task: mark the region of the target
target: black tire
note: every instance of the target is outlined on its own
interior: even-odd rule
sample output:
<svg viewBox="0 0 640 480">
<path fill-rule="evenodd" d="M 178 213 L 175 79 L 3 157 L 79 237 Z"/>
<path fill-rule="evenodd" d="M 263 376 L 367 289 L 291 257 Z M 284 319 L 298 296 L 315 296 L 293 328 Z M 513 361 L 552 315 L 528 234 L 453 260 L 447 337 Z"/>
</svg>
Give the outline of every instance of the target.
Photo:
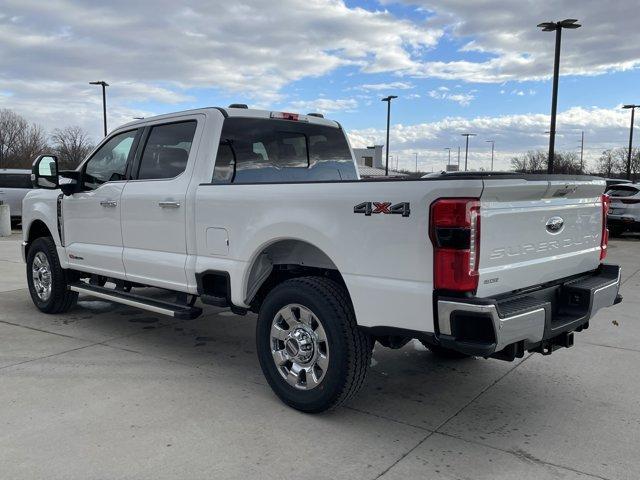
<svg viewBox="0 0 640 480">
<path fill-rule="evenodd" d="M 256 339 L 258 356 L 263 373 L 274 392 L 284 403 L 298 410 L 309 413 L 315 413 L 338 407 L 355 395 L 363 385 L 371 359 L 372 349 L 372 339 L 357 327 L 355 316 L 351 302 L 345 289 L 334 281 L 319 277 L 302 277 L 284 281 L 273 289 L 266 297 L 260 309 L 256 330 Z M 290 304 L 297 304 L 310 310 L 320 322 L 326 334 L 329 355 L 328 366 L 320 383 L 314 389 L 300 390 L 291 385 L 281 376 L 271 352 L 271 330 L 272 322 L 280 310 Z"/>
<path fill-rule="evenodd" d="M 65 312 L 75 305 L 78 296 L 77 292 L 68 291 L 69 276 L 68 272 L 61 268 L 56 249 L 55 243 L 51 237 L 40 237 L 33 242 L 29 249 L 27 257 L 27 278 L 29 291 L 33 302 L 40 311 L 52 314 Z M 33 270 L 33 262 L 39 252 L 43 253 L 48 261 L 51 278 L 51 291 L 48 298 L 44 299 L 39 296 L 34 285 Z"/>
<path fill-rule="evenodd" d="M 620 226 L 608 226 L 609 233 L 611 237 L 620 237 L 624 232 L 624 228 Z"/>
<path fill-rule="evenodd" d="M 425 347 L 430 350 L 431 353 L 437 357 L 445 359 L 462 359 L 469 358 L 471 355 L 464 354 L 455 350 L 450 349 L 437 345 L 432 345 L 422 342 Z"/>
</svg>

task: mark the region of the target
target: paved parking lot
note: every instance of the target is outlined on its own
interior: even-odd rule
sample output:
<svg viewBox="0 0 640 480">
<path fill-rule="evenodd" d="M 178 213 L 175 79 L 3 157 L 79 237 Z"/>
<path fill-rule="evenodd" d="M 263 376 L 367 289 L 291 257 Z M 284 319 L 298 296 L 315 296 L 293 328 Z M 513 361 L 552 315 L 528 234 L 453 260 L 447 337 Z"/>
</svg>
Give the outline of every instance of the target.
<svg viewBox="0 0 640 480">
<path fill-rule="evenodd" d="M 382 479 L 640 479 L 640 238 L 612 240 L 608 260 L 624 265 L 623 304 L 598 314 L 590 329 L 576 336 L 576 346 L 545 357 L 535 354 L 513 363 L 479 359 L 440 361 L 415 342 L 398 351 L 376 347 L 371 371 L 362 393 L 348 406 L 324 415 L 304 415 L 286 407 L 274 397 L 262 376 L 254 348 L 254 317 L 238 317 L 223 309 L 207 308 L 204 316 L 192 321 L 179 321 L 85 297 L 71 313 L 49 317 L 38 312 L 30 301 L 19 251 L 19 235 L 0 241 L 0 478 L 7 479 L 236 479 L 263 478 L 344 479 L 349 478 Z"/>
</svg>

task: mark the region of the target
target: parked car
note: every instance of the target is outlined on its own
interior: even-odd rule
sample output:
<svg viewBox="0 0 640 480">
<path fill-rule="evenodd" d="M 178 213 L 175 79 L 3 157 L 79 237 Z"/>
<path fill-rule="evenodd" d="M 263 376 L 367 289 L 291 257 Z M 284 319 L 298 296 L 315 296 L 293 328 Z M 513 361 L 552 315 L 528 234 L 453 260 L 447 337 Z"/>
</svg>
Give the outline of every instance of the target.
<svg viewBox="0 0 640 480">
<path fill-rule="evenodd" d="M 203 312 L 196 302 L 226 307 L 238 314 L 257 312 L 256 342 L 259 361 L 272 390 L 288 405 L 309 413 L 341 405 L 363 385 L 375 341 L 396 349 L 417 338 L 436 354 L 451 357 L 477 356 L 513 360 L 528 351 L 546 354 L 573 344 L 573 332 L 585 330 L 596 311 L 619 302 L 620 267 L 603 262 L 607 252 L 605 181 L 599 178 L 493 173 L 452 173 L 421 179 L 360 180 L 345 132 L 337 122 L 311 115 L 253 110 L 237 107 L 194 110 L 136 121 L 114 130 L 74 172 L 61 172 L 73 182 L 61 185 L 55 156 L 41 156 L 34 164 L 34 182 L 43 187 L 28 194 L 24 203 L 24 253 L 29 291 L 35 306 L 45 313 L 65 313 L 80 293 L 180 318 L 194 318 Z M 145 285 L 167 289 L 163 300 L 146 295 Z"/>
<path fill-rule="evenodd" d="M 607 224 L 611 235 L 616 236 L 622 235 L 625 232 L 640 232 L 640 184 L 625 184 L 612 186 L 607 192 L 611 199 Z"/>
<path fill-rule="evenodd" d="M 33 188 L 31 178 L 31 171 L 22 169 L 0 169 L 0 199 L 4 204 L 8 204 L 10 208 L 11 222 L 12 226 L 16 226 L 21 222 L 22 208 L 22 202 L 27 193 Z"/>
<path fill-rule="evenodd" d="M 605 178 L 606 184 L 607 189 L 611 188 L 612 186 L 624 184 L 628 184 L 632 183 L 630 180 L 624 179 L 609 178 Z"/>
</svg>

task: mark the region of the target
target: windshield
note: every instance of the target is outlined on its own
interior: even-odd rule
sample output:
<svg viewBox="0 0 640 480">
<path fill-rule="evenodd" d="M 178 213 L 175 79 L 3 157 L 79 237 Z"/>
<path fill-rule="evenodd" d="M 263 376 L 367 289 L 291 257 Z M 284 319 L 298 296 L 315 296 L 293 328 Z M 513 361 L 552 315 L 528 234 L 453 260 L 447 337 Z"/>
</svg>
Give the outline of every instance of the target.
<svg viewBox="0 0 640 480">
<path fill-rule="evenodd" d="M 343 131 L 339 128 L 302 122 L 268 119 L 240 118 L 228 118 L 224 123 L 216 159 L 213 179 L 213 183 L 249 183 L 348 180 L 357 180 L 357 175 L 349 147 Z"/>
</svg>

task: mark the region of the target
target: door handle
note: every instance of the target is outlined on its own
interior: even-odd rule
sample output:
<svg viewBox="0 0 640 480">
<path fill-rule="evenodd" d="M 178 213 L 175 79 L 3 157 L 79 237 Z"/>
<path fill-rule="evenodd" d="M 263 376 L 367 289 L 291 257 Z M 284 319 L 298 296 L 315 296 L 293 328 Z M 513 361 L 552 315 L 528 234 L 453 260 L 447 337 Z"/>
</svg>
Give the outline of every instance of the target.
<svg viewBox="0 0 640 480">
<path fill-rule="evenodd" d="M 179 202 L 171 201 L 162 201 L 157 204 L 162 208 L 178 208 L 180 207 L 180 203 Z"/>
<path fill-rule="evenodd" d="M 117 206 L 117 202 L 112 200 L 107 200 L 105 201 L 100 201 L 100 205 L 104 207 L 109 208 L 115 207 Z"/>
</svg>

